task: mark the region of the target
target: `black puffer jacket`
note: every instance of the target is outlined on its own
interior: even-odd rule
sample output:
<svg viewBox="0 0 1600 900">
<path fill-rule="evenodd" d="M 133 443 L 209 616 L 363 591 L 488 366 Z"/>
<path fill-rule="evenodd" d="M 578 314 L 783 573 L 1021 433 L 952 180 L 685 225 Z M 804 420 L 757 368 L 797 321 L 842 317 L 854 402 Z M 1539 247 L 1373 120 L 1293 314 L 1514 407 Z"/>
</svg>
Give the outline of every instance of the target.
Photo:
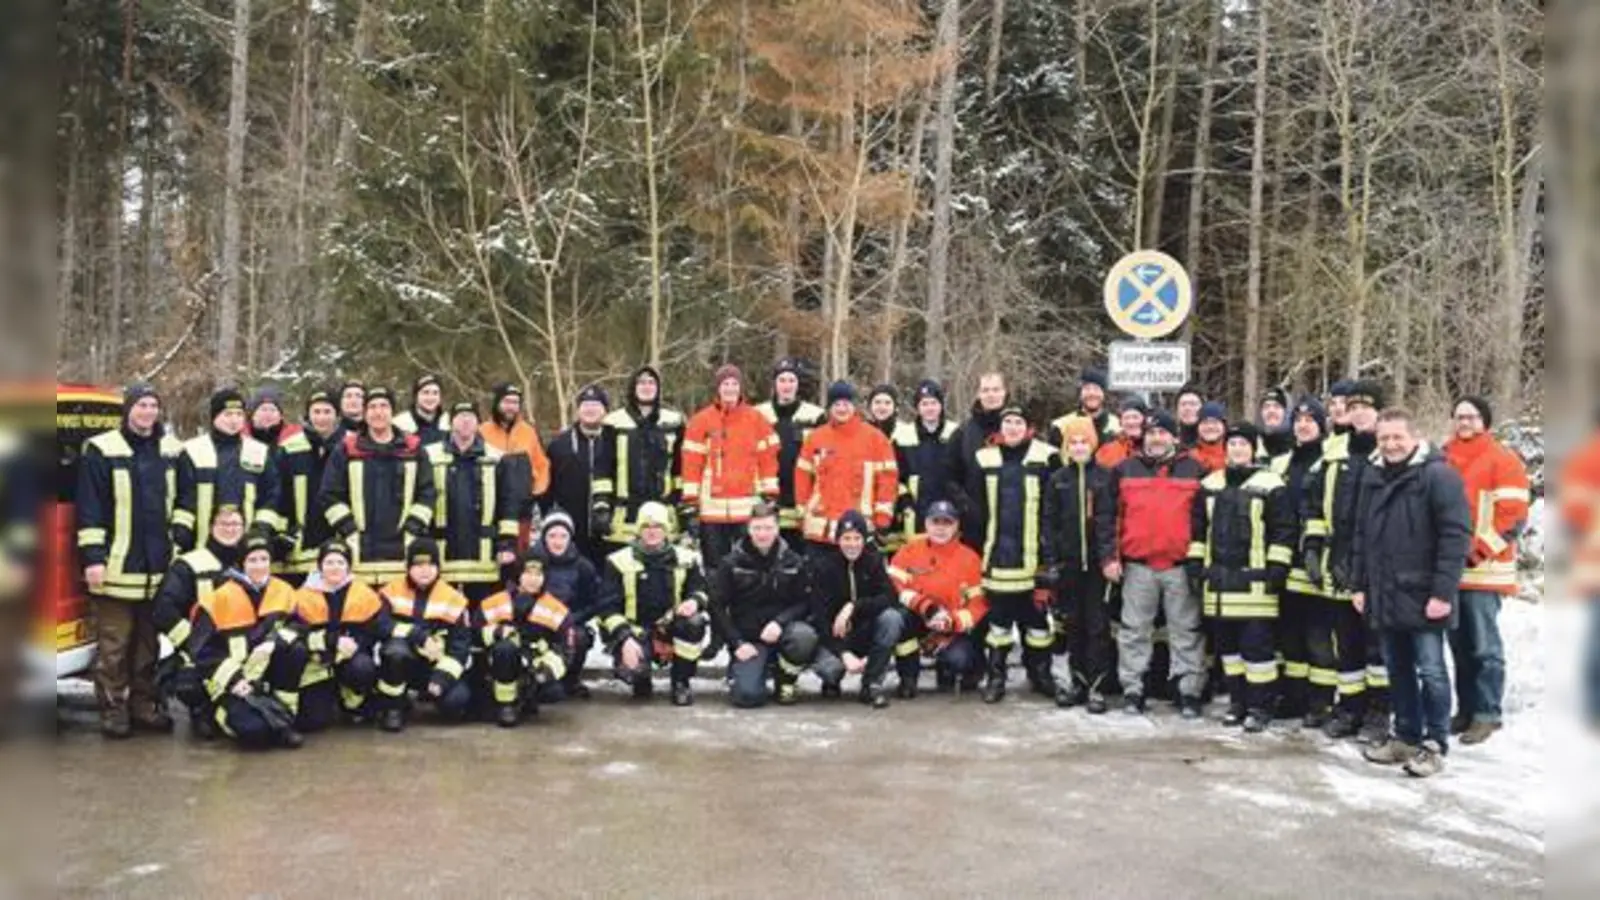
<svg viewBox="0 0 1600 900">
<path fill-rule="evenodd" d="M 600 599 L 600 584 L 598 572 L 592 562 L 582 554 L 576 540 L 570 541 L 564 552 L 558 555 L 551 553 L 542 539 L 530 548 L 529 553 L 544 564 L 545 579 L 545 591 L 566 604 L 575 623 L 584 624 L 598 612 Z"/>
<path fill-rule="evenodd" d="M 981 548 L 983 538 L 984 500 L 982 496 L 972 496 L 967 489 L 972 471 L 977 469 L 976 455 L 999 430 L 1001 409 L 985 410 L 975 401 L 969 418 L 960 427 L 946 447 L 949 498 L 954 502 L 962 514 L 962 540 L 970 546 Z"/>
<path fill-rule="evenodd" d="M 712 606 L 714 618 L 729 647 L 756 641 L 767 623 L 775 621 L 782 626 L 806 618 L 812 611 L 812 590 L 804 559 L 781 539 L 769 552 L 763 554 L 755 549 L 747 537 L 741 539 L 718 566 L 713 586 Z"/>
<path fill-rule="evenodd" d="M 1354 591 L 1366 593 L 1366 617 L 1374 628 L 1392 630 L 1438 629 L 1453 626 L 1459 617 L 1458 586 L 1471 544 L 1471 518 L 1462 479 L 1438 452 L 1424 442 L 1408 461 L 1399 465 L 1377 464 L 1363 471 L 1358 487 L 1358 508 L 1352 552 Z M 1451 613 L 1446 619 L 1428 620 L 1424 608 L 1431 596 L 1451 603 Z"/>
<path fill-rule="evenodd" d="M 869 546 L 857 560 L 849 561 L 837 546 L 811 557 L 807 563 L 813 591 L 811 620 L 821 635 L 831 635 L 833 621 L 847 602 L 855 605 L 853 619 L 854 623 L 869 623 L 894 603 L 896 592 L 890 580 L 884 559 L 877 550 Z"/>
</svg>

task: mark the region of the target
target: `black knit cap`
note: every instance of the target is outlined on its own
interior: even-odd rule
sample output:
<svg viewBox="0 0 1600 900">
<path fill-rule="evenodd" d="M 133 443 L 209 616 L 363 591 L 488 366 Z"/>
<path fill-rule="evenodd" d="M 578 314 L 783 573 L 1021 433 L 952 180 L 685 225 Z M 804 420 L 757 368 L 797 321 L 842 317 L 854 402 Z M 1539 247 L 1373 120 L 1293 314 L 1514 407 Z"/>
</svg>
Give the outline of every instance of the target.
<svg viewBox="0 0 1600 900">
<path fill-rule="evenodd" d="M 999 417 L 1001 421 L 1009 417 L 1016 417 L 1027 421 L 1027 417 L 1023 409 L 1019 406 L 1015 404 L 1008 404 L 1001 409 Z"/>
<path fill-rule="evenodd" d="M 777 361 L 773 367 L 772 376 L 774 381 L 779 375 L 787 373 L 796 375 L 801 378 L 804 376 L 803 367 L 797 358 L 790 357 L 786 357 Z"/>
<path fill-rule="evenodd" d="M 1209 401 L 1202 405 L 1199 416 L 1199 421 L 1205 421 L 1209 419 L 1214 419 L 1226 423 L 1228 418 L 1226 408 L 1223 403 L 1216 401 Z"/>
<path fill-rule="evenodd" d="M 440 562 L 437 544 L 431 538 L 417 538 L 406 548 L 405 561 L 407 568 L 420 564 L 431 563 L 436 565 Z"/>
<path fill-rule="evenodd" d="M 309 417 L 311 407 L 320 403 L 334 407 L 336 411 L 338 405 L 333 393 L 328 389 L 324 388 L 320 388 L 312 391 L 307 397 L 305 407 L 306 413 Z"/>
<path fill-rule="evenodd" d="M 836 530 L 836 538 L 841 537 L 847 532 L 855 532 L 865 537 L 870 534 L 870 528 L 864 515 L 858 510 L 852 509 L 845 512 L 839 520 Z"/>
<path fill-rule="evenodd" d="M 933 398 L 938 400 L 941 404 L 945 403 L 945 394 L 943 388 L 935 379 L 924 379 L 916 386 L 915 399 L 919 401 L 925 398 Z"/>
<path fill-rule="evenodd" d="M 418 377 L 414 382 L 412 388 L 412 395 L 414 399 L 427 386 L 443 387 L 438 375 L 427 373 Z"/>
<path fill-rule="evenodd" d="M 1146 434 L 1152 429 L 1161 429 L 1173 435 L 1178 434 L 1178 426 L 1175 418 L 1172 413 L 1164 409 L 1157 408 L 1148 411 L 1146 415 Z"/>
<path fill-rule="evenodd" d="M 1291 421 L 1301 416 L 1310 416 L 1317 424 L 1321 431 L 1327 432 L 1327 415 L 1325 407 L 1317 398 L 1308 394 L 1301 397 L 1296 403 L 1291 414 Z"/>
<path fill-rule="evenodd" d="M 836 381 L 829 386 L 826 398 L 827 403 L 830 407 L 835 403 L 845 399 L 853 403 L 857 398 L 855 386 L 846 381 Z"/>
<path fill-rule="evenodd" d="M 492 395 L 493 405 L 497 408 L 504 399 L 509 396 L 514 396 L 520 399 L 523 397 L 523 392 L 518 386 L 510 382 L 501 382 L 493 386 L 492 391 Z"/>
<path fill-rule="evenodd" d="M 1493 428 L 1493 413 L 1489 402 L 1486 398 L 1476 395 L 1465 395 L 1458 399 L 1455 406 L 1459 407 L 1462 404 L 1468 404 L 1474 407 L 1481 417 L 1485 428 Z"/>
<path fill-rule="evenodd" d="M 603 388 L 595 384 L 589 384 L 580 391 L 576 399 L 576 406 L 588 402 L 597 402 L 608 409 L 610 405 L 609 396 Z"/>
<path fill-rule="evenodd" d="M 1081 373 L 1079 379 L 1080 386 L 1092 384 L 1097 386 L 1104 390 L 1108 389 L 1108 379 L 1105 373 L 1101 370 L 1093 368 L 1086 368 Z"/>
<path fill-rule="evenodd" d="M 1384 389 L 1378 382 L 1370 380 L 1358 380 L 1352 384 L 1350 392 L 1347 397 L 1347 404 L 1365 404 L 1381 410 L 1384 406 L 1386 399 Z"/>
<path fill-rule="evenodd" d="M 1146 416 L 1152 415 L 1152 410 L 1141 400 L 1137 398 L 1129 398 L 1122 403 L 1120 408 L 1119 413 L 1136 412 Z"/>
<path fill-rule="evenodd" d="M 155 398 L 159 404 L 161 398 L 153 385 L 148 382 L 139 381 L 131 383 L 124 388 L 123 395 L 123 406 L 124 418 L 140 400 L 147 398 Z"/>
<path fill-rule="evenodd" d="M 342 557 L 349 563 L 352 559 L 352 552 L 348 544 L 338 538 L 326 542 L 319 549 L 317 561 L 319 568 L 329 555 L 338 555 Z"/>
<path fill-rule="evenodd" d="M 1260 404 L 1274 403 L 1286 409 L 1289 407 L 1289 400 L 1287 392 L 1283 388 L 1274 386 L 1267 389 L 1261 397 Z"/>
<path fill-rule="evenodd" d="M 1349 397 L 1355 388 L 1356 382 L 1350 379 L 1340 379 L 1333 382 L 1329 389 L 1329 397 Z"/>
<path fill-rule="evenodd" d="M 475 403 L 463 400 L 453 403 L 450 408 L 450 419 L 453 420 L 457 415 L 468 414 L 478 416 L 479 412 Z"/>
<path fill-rule="evenodd" d="M 231 410 L 245 411 L 246 406 L 244 396 L 238 388 L 229 386 L 215 391 L 211 396 L 209 402 L 209 415 L 213 420 L 224 411 Z"/>
<path fill-rule="evenodd" d="M 1191 395 L 1205 402 L 1205 394 L 1199 385 L 1193 382 L 1190 382 L 1183 385 L 1179 390 L 1176 395 L 1178 399 Z"/>
<path fill-rule="evenodd" d="M 869 402 L 880 395 L 887 396 L 893 401 L 897 403 L 899 402 L 898 390 L 891 384 L 883 383 L 875 386 L 871 391 L 868 397 Z"/>
<path fill-rule="evenodd" d="M 252 413 L 264 405 L 271 405 L 283 413 L 283 391 L 275 385 L 264 385 L 257 388 L 251 395 L 248 406 L 248 410 Z"/>
<path fill-rule="evenodd" d="M 346 392 L 352 389 L 360 390 L 365 392 L 366 386 L 364 382 L 359 379 L 352 378 L 346 380 L 341 386 L 339 392 L 341 397 Z"/>
<path fill-rule="evenodd" d="M 272 541 L 270 535 L 257 531 L 253 531 L 247 535 L 243 547 L 243 551 L 240 557 L 241 560 L 258 550 L 266 552 L 270 555 L 272 551 Z"/>
<path fill-rule="evenodd" d="M 1229 423 L 1226 434 L 1226 440 L 1243 439 L 1254 445 L 1259 440 L 1260 431 L 1254 424 L 1244 419 Z"/>
<path fill-rule="evenodd" d="M 394 396 L 391 390 L 385 387 L 379 386 L 372 388 L 366 392 L 364 400 L 364 406 L 369 406 L 378 401 L 385 401 L 389 403 L 392 409 L 394 405 Z"/>
</svg>

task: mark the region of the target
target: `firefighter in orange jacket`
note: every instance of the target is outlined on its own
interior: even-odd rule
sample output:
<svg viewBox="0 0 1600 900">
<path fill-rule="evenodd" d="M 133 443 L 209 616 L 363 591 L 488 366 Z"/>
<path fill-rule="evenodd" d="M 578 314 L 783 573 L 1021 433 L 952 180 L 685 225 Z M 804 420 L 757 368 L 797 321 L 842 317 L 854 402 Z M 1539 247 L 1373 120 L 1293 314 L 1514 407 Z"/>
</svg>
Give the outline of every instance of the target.
<svg viewBox="0 0 1600 900">
<path fill-rule="evenodd" d="M 680 522 L 698 522 L 701 551 L 707 568 L 713 570 L 741 536 L 758 500 L 776 498 L 779 491 L 778 466 L 778 438 L 771 425 L 744 397 L 742 375 L 738 368 L 728 363 L 718 368 L 714 378 L 715 400 L 692 416 L 686 427 L 682 447 L 682 480 Z"/>
<path fill-rule="evenodd" d="M 380 627 L 379 676 L 376 696 L 380 728 L 393 733 L 404 730 L 410 705 L 409 690 L 414 689 L 431 701 L 445 718 L 459 721 L 469 712 L 471 701 L 470 688 L 462 677 L 469 660 L 472 639 L 467 599 L 441 580 L 438 548 L 430 538 L 413 541 L 406 551 L 406 574 L 388 584 L 380 591 L 386 605 Z"/>
<path fill-rule="evenodd" d="M 1462 476 L 1474 518 L 1473 540 L 1459 592 L 1460 622 L 1448 635 L 1454 661 L 1457 714 L 1451 725 L 1465 746 L 1481 743 L 1501 727 L 1505 663 L 1497 619 L 1503 597 L 1518 592 L 1516 539 L 1527 521 L 1530 503 L 1529 477 L 1522 460 L 1488 433 L 1494 418 L 1489 402 L 1479 397 L 1464 397 L 1454 406 L 1454 437 L 1445 444 L 1446 461 Z"/>
<path fill-rule="evenodd" d="M 533 514 L 534 499 L 547 494 L 550 484 L 550 463 L 540 434 L 532 421 L 523 417 L 523 395 L 521 389 L 507 382 L 493 387 L 489 420 L 482 424 L 480 434 L 486 444 L 508 456 L 522 456 L 526 458 L 531 489 L 524 508 L 518 511 L 521 528 L 518 546 L 526 546 L 531 531 L 537 531 L 537 523 Z"/>
<path fill-rule="evenodd" d="M 1146 406 L 1136 398 L 1125 402 L 1120 412 L 1118 433 L 1110 441 L 1102 441 L 1096 453 L 1095 460 L 1100 467 L 1109 471 L 1125 460 L 1139 455 L 1142 451 L 1143 434 L 1147 415 Z"/>
<path fill-rule="evenodd" d="M 891 525 L 899 483 L 893 447 L 880 430 L 857 415 L 855 388 L 842 380 L 831 385 L 828 392 L 828 422 L 807 436 L 796 464 L 796 498 L 804 510 L 803 531 L 806 540 L 825 549 L 834 545 L 840 518 L 850 510 L 860 511 L 880 534 Z"/>
<path fill-rule="evenodd" d="M 482 656 L 474 668 L 482 701 L 479 708 L 492 708 L 495 722 L 502 727 L 516 727 L 524 710 L 536 715 L 539 696 L 548 694 L 566 675 L 566 663 L 561 651 L 570 622 L 568 607 L 545 589 L 544 561 L 534 554 L 523 554 L 514 585 L 484 600 L 475 620 Z"/>
<path fill-rule="evenodd" d="M 294 597 L 294 610 L 289 629 L 300 637 L 295 643 L 304 661 L 298 683 L 299 697 L 296 725 L 301 732 L 317 732 L 336 723 L 341 718 L 354 723 L 364 722 L 378 677 L 375 651 L 385 619 L 385 606 L 377 591 L 353 575 L 353 550 L 342 541 L 330 540 L 318 549 L 317 567 Z"/>
<path fill-rule="evenodd" d="M 924 651 L 934 659 L 938 691 L 976 690 L 983 670 L 983 656 L 973 633 L 985 622 L 989 606 L 982 585 L 982 560 L 978 553 L 957 538 L 960 518 L 953 502 L 942 500 L 933 502 L 926 511 L 927 534 L 915 537 L 893 557 L 889 569 L 909 624 L 904 638 L 896 647 L 896 666 L 899 679 L 898 697 L 914 699 Z"/>
<path fill-rule="evenodd" d="M 1196 428 L 1196 439 L 1188 454 L 1200 464 L 1207 474 L 1226 469 L 1226 435 L 1228 427 L 1226 409 L 1221 402 L 1211 401 L 1202 405 Z"/>
<path fill-rule="evenodd" d="M 278 629 L 292 613 L 294 591 L 287 583 L 272 576 L 271 538 L 265 534 L 251 536 L 240 567 L 217 591 L 202 596 L 192 615 L 192 624 L 184 648 L 204 680 L 205 690 L 218 728 L 242 746 L 299 748 L 304 741 L 293 726 L 301 666 L 295 664 Z"/>
</svg>

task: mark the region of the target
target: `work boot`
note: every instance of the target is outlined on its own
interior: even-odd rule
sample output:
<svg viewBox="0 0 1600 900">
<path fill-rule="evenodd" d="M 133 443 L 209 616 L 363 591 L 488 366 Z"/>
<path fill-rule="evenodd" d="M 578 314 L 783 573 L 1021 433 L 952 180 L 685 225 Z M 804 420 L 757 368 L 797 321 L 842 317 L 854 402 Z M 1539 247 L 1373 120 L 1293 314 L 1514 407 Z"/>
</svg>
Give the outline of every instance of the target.
<svg viewBox="0 0 1600 900">
<path fill-rule="evenodd" d="M 653 695 L 653 679 L 647 674 L 637 677 L 632 683 L 632 696 L 634 700 L 642 701 L 649 700 Z"/>
<path fill-rule="evenodd" d="M 1180 695 L 1178 705 L 1181 718 L 1188 720 L 1197 720 L 1203 717 L 1204 704 L 1202 698 L 1196 695 Z"/>
<path fill-rule="evenodd" d="M 1146 711 L 1146 705 L 1145 700 L 1142 694 L 1134 693 L 1125 693 L 1123 699 L 1123 709 L 1125 713 L 1132 715 L 1143 715 Z"/>
<path fill-rule="evenodd" d="M 1441 773 L 1445 766 L 1445 749 L 1434 740 L 1425 740 L 1416 750 L 1415 754 L 1403 763 L 1403 769 L 1407 775 L 1417 778 L 1426 778 Z"/>
<path fill-rule="evenodd" d="M 889 707 L 889 699 L 887 693 L 880 684 L 870 684 L 862 687 L 858 700 L 862 703 L 876 709 L 883 709 Z"/>
<path fill-rule="evenodd" d="M 1222 724 L 1227 727 L 1237 727 L 1243 725 L 1247 717 L 1247 712 L 1242 692 L 1236 690 L 1230 694 L 1230 698 L 1228 708 L 1222 720 Z"/>
<path fill-rule="evenodd" d="M 498 726 L 504 728 L 516 727 L 520 721 L 520 714 L 516 704 L 502 704 L 497 709 L 495 715 L 495 721 Z"/>
<path fill-rule="evenodd" d="M 908 678 L 902 677 L 899 682 L 896 689 L 896 695 L 899 699 L 906 700 L 913 700 L 917 698 L 919 690 L 919 686 L 914 678 Z"/>
<path fill-rule="evenodd" d="M 378 720 L 379 728 L 386 732 L 395 733 L 403 731 L 406 725 L 404 712 L 397 708 L 389 708 L 379 713 Z"/>
<path fill-rule="evenodd" d="M 1272 718 L 1271 714 L 1264 710 L 1250 710 L 1243 720 L 1243 731 L 1247 733 L 1260 733 L 1266 730 Z"/>
<path fill-rule="evenodd" d="M 1415 757 L 1418 751 L 1418 746 L 1406 743 L 1397 738 L 1392 737 L 1380 744 L 1366 747 L 1362 751 L 1363 757 L 1369 762 L 1380 765 L 1399 765 L 1405 763 Z"/>
<path fill-rule="evenodd" d="M 303 735 L 292 727 L 281 732 L 278 736 L 278 745 L 284 749 L 297 750 L 303 747 L 305 743 L 305 739 Z"/>
<path fill-rule="evenodd" d="M 576 700 L 590 700 L 593 692 L 581 681 L 573 680 L 575 681 L 563 684 L 564 694 L 567 699 Z"/>
<path fill-rule="evenodd" d="M 175 730 L 175 724 L 173 718 L 157 705 L 148 711 L 133 716 L 131 723 L 134 730 L 153 733 L 170 734 Z"/>
<path fill-rule="evenodd" d="M 955 692 L 957 688 L 957 679 L 954 673 L 945 668 L 941 667 L 936 672 L 936 681 L 935 692 L 942 694 Z"/>
<path fill-rule="evenodd" d="M 1391 736 L 1390 710 L 1387 703 L 1370 701 L 1360 727 L 1358 738 L 1363 744 L 1374 745 L 1381 744 Z"/>
<path fill-rule="evenodd" d="M 1044 665 L 1029 666 L 1028 679 L 1032 691 L 1036 694 L 1049 698 L 1055 698 L 1058 692 L 1058 685 L 1054 675 L 1050 672 L 1047 661 Z"/>
<path fill-rule="evenodd" d="M 190 712 L 190 732 L 193 739 L 204 742 L 214 741 L 218 736 L 217 725 L 211 717 L 201 712 Z"/>
<path fill-rule="evenodd" d="M 1343 739 L 1348 738 L 1356 734 L 1360 727 L 1360 720 L 1354 711 L 1347 705 L 1341 705 L 1336 707 L 1330 719 L 1325 725 L 1323 729 L 1326 736 L 1332 739 Z"/>
<path fill-rule="evenodd" d="M 1289 679 L 1284 683 L 1284 688 L 1277 698 L 1273 710 L 1273 719 L 1301 719 L 1307 713 L 1308 703 L 1306 695 L 1307 685 L 1303 679 Z"/>
<path fill-rule="evenodd" d="M 694 702 L 692 690 L 687 680 L 674 680 L 671 685 L 671 699 L 673 706 L 684 707 L 692 706 Z"/>
<path fill-rule="evenodd" d="M 1451 718 L 1449 728 L 1450 735 L 1455 736 L 1465 733 L 1473 724 L 1473 720 L 1470 714 L 1458 713 Z"/>
<path fill-rule="evenodd" d="M 1302 727 L 1306 729 L 1320 730 L 1325 727 L 1332 717 L 1332 711 L 1330 705 L 1323 704 L 1313 704 L 1308 710 L 1302 721 Z"/>
<path fill-rule="evenodd" d="M 101 718 L 101 732 L 107 739 L 120 740 L 129 738 L 132 734 L 132 725 L 126 709 L 120 707 L 103 711 Z"/>
<path fill-rule="evenodd" d="M 1075 683 L 1069 687 L 1058 687 L 1054 697 L 1055 704 L 1060 708 L 1067 709 L 1084 703 L 1085 693 L 1081 685 Z"/>
<path fill-rule="evenodd" d="M 780 680 L 776 686 L 775 702 L 782 706 L 792 706 L 798 702 L 798 693 L 797 684 L 793 681 L 786 681 Z"/>
<path fill-rule="evenodd" d="M 983 689 L 983 702 L 991 704 L 1004 700 L 1007 685 L 1009 648 L 991 648 L 988 653 L 987 680 Z"/>
<path fill-rule="evenodd" d="M 842 687 L 841 683 L 823 682 L 820 694 L 823 699 L 828 700 L 836 700 L 842 697 Z"/>
<path fill-rule="evenodd" d="M 1477 745 L 1486 741 L 1496 732 L 1502 728 L 1502 723 L 1479 720 L 1471 723 L 1459 739 L 1463 745 Z"/>
<path fill-rule="evenodd" d="M 1087 712 L 1093 715 L 1101 715 L 1106 713 L 1108 709 L 1108 704 L 1104 695 L 1097 689 L 1092 689 L 1088 692 L 1085 704 Z"/>
</svg>

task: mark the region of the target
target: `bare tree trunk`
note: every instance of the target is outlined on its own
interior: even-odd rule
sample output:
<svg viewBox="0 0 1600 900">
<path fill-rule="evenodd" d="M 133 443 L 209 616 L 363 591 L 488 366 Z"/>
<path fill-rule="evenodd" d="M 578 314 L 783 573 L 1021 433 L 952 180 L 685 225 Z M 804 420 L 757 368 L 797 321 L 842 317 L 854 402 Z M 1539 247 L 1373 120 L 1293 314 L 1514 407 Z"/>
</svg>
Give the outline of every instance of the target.
<svg viewBox="0 0 1600 900">
<path fill-rule="evenodd" d="M 906 203 L 893 233 L 890 266 L 886 281 L 884 305 L 884 333 L 880 335 L 879 382 L 892 382 L 894 357 L 894 337 L 899 328 L 903 306 L 900 301 L 901 283 L 909 254 L 910 226 L 918 211 L 917 177 L 920 172 L 926 126 L 932 99 L 925 91 L 917 107 L 905 169 L 908 174 Z"/>
<path fill-rule="evenodd" d="M 635 47 L 638 58 L 642 115 L 642 137 L 648 205 L 649 228 L 650 290 L 648 359 L 651 366 L 660 367 L 662 339 L 662 299 L 661 286 L 662 276 L 660 206 L 657 173 L 655 123 L 653 112 L 653 83 L 644 35 L 643 0 L 633 0 Z"/>
<path fill-rule="evenodd" d="M 78 215 L 79 211 L 80 127 L 76 115 L 70 119 L 66 136 L 66 178 L 62 209 L 58 274 L 56 286 L 56 310 L 65 320 L 62 325 L 83 321 L 84 316 L 69 316 L 75 295 L 79 245 Z M 69 330 L 63 329 L 69 342 L 74 337 Z"/>
<path fill-rule="evenodd" d="M 241 267 L 241 211 L 244 169 L 244 146 L 247 127 L 248 67 L 250 24 L 250 0 L 234 0 L 231 81 L 227 138 L 226 177 L 223 204 L 223 244 L 222 277 L 216 364 L 222 374 L 231 375 L 235 367 L 238 338 Z"/>
<path fill-rule="evenodd" d="M 1217 60 L 1223 14 L 1214 4 L 1207 0 L 1206 13 L 1208 21 L 1204 64 L 1200 73 L 1201 90 L 1191 166 L 1184 257 L 1183 262 L 1194 279 L 1198 280 L 1204 218 L 1205 188 L 1210 160 L 1210 139 L 1212 124 Z M 1195 317 L 1191 316 L 1184 324 L 1183 342 L 1192 343 Z"/>
<path fill-rule="evenodd" d="M 376 13 L 372 10 L 372 0 L 360 0 L 351 48 L 351 60 L 357 68 L 370 60 L 373 50 Z M 345 95 L 345 106 L 336 143 L 334 167 L 341 172 L 347 167 L 354 164 L 357 129 L 355 116 L 351 106 L 352 92 L 346 84 Z"/>
<path fill-rule="evenodd" d="M 1250 199 L 1250 216 L 1246 300 L 1245 345 L 1243 355 L 1243 398 L 1245 407 L 1260 394 L 1260 338 L 1264 224 L 1262 220 L 1265 182 L 1266 103 L 1267 99 L 1269 38 L 1268 4 L 1263 2 L 1257 9 L 1258 16 Z"/>
<path fill-rule="evenodd" d="M 1500 352 L 1494 384 L 1495 407 L 1508 419 L 1518 415 L 1522 384 L 1523 326 L 1528 261 L 1527 244 L 1519 239 L 1520 233 L 1531 233 L 1531 222 L 1519 220 L 1516 168 L 1518 164 L 1515 93 L 1511 78 L 1511 52 L 1507 45 L 1505 10 L 1500 0 L 1490 3 L 1498 90 L 1499 134 L 1495 144 L 1495 181 L 1501 257 L 1502 306 L 1498 317 L 1501 325 L 1496 343 Z M 1528 184 L 1536 186 L 1538 181 L 1530 179 Z"/>
<path fill-rule="evenodd" d="M 1087 68 L 1087 53 L 1089 41 L 1088 32 L 1088 16 L 1091 0 L 1076 0 L 1073 13 L 1075 66 L 1074 77 L 1081 83 L 1085 83 Z"/>
<path fill-rule="evenodd" d="M 125 301 L 124 223 L 127 211 L 125 151 L 129 130 L 129 105 L 133 102 L 132 73 L 137 0 L 122 0 L 123 14 L 123 38 L 121 76 L 118 84 L 116 130 L 109 155 L 111 163 L 111 192 L 107 213 L 110 289 L 110 311 L 106 325 L 108 338 L 107 364 L 114 374 L 119 374 L 120 356 L 123 349 L 123 325 Z M 147 179 L 150 173 L 146 172 L 141 175 Z"/>
<path fill-rule="evenodd" d="M 993 102 L 997 87 L 1004 29 L 1005 7 L 1005 0 L 992 0 L 992 8 L 990 18 L 988 55 L 985 68 L 985 103 Z M 952 46 L 944 41 L 942 36 L 944 32 L 944 21 L 950 5 L 947 1 L 940 14 L 939 32 L 941 36 L 939 43 L 941 47 Z M 959 21 L 959 9 L 954 15 Z"/>
<path fill-rule="evenodd" d="M 149 326 L 153 317 L 147 312 L 151 309 L 153 272 L 158 247 L 159 219 L 155 209 L 157 198 L 156 186 L 157 170 L 155 140 L 151 136 L 145 143 L 141 157 L 140 207 L 138 221 L 138 261 L 134 285 L 134 307 L 145 312 L 132 319 L 132 334 L 128 340 L 129 345 L 140 346 L 148 339 Z"/>
<path fill-rule="evenodd" d="M 1162 91 L 1162 110 L 1155 151 L 1153 197 L 1148 211 L 1145 233 L 1146 246 L 1158 249 L 1162 244 L 1164 209 L 1168 176 L 1172 153 L 1172 143 L 1176 104 L 1177 58 L 1181 44 L 1175 39 L 1169 42 L 1169 59 Z"/>
<path fill-rule="evenodd" d="M 786 312 L 796 308 L 800 260 L 799 234 L 801 217 L 801 197 L 799 187 L 791 188 L 785 213 L 784 247 L 785 253 L 780 275 L 780 297 Z M 799 107 L 791 105 L 788 134 L 791 140 L 800 141 L 803 136 L 803 124 Z M 790 339 L 787 329 L 779 328 L 775 342 L 775 355 L 780 358 L 790 355 Z"/>
<path fill-rule="evenodd" d="M 310 277 L 311 259 L 310 229 L 308 225 L 310 150 L 313 115 L 312 76 L 316 39 L 316 19 L 312 1 L 302 0 L 299 67 L 295 96 L 295 109 L 290 112 L 295 138 L 291 143 L 291 175 L 293 182 L 292 288 L 298 296 L 301 292 L 311 294 L 313 310 L 323 305 L 321 287 Z M 275 356 L 282 353 L 293 323 L 301 320 L 304 310 L 297 305 L 285 320 L 286 327 L 281 330 Z"/>
<path fill-rule="evenodd" d="M 1161 45 L 1160 24 L 1160 0 L 1150 0 L 1148 12 L 1149 17 L 1147 62 L 1149 82 L 1142 108 L 1139 127 L 1135 180 L 1133 188 L 1134 199 L 1132 249 L 1146 248 L 1144 230 L 1147 205 L 1147 190 L 1153 154 L 1151 146 L 1151 130 L 1161 79 L 1159 70 Z"/>
<path fill-rule="evenodd" d="M 951 223 L 952 181 L 956 82 L 960 56 L 959 18 L 960 0 L 944 0 L 938 22 L 937 40 L 940 52 L 946 56 L 947 67 L 941 75 L 938 91 L 938 112 L 935 124 L 935 175 L 932 228 L 929 245 L 927 302 L 923 368 L 926 377 L 940 379 L 944 377 L 944 360 Z M 998 31 L 998 18 L 992 28 Z"/>
</svg>

